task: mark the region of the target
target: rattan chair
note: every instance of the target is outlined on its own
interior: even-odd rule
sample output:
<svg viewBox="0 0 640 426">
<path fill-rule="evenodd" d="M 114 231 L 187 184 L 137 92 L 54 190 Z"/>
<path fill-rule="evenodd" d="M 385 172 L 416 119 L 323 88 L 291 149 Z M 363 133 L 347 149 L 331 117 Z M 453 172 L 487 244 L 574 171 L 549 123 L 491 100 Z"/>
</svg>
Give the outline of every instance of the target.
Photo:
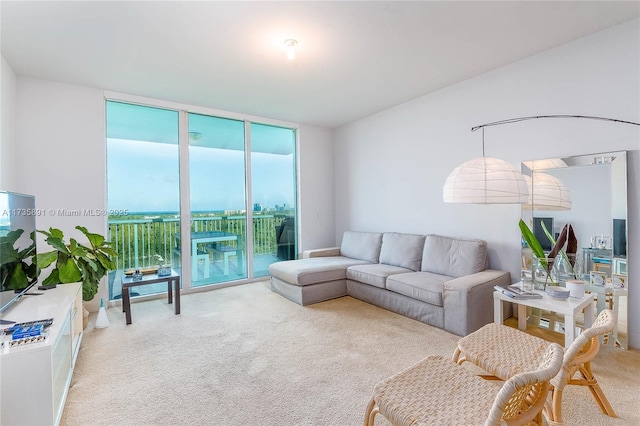
<svg viewBox="0 0 640 426">
<path fill-rule="evenodd" d="M 603 310 L 598 316 L 591 327 L 583 331 L 574 341 L 565 353 L 562 367 L 558 375 L 551 380 L 552 388 L 551 405 L 547 404 L 544 411 L 550 425 L 563 424 L 561 407 L 563 390 L 568 385 L 587 386 L 600 408 L 602 412 L 612 417 L 618 417 L 604 394 L 591 370 L 590 361 L 598 354 L 600 343 L 600 337 L 612 332 L 616 324 L 616 318 L 611 310 Z M 577 372 L 581 373 L 579 378 L 574 378 Z"/>
<path fill-rule="evenodd" d="M 484 378 L 506 380 L 519 372 L 529 370 L 551 343 L 547 341 L 510 327 L 496 324 L 489 324 L 474 332 L 460 339 L 453 356 L 454 362 L 461 364 L 467 361 L 477 365 L 490 374 Z M 611 333 L 617 322 L 612 311 L 604 309 L 598 316 L 591 327 L 583 331 L 574 341 L 564 354 L 562 369 L 551 381 L 551 402 L 545 405 L 544 413 L 550 425 L 558 425 L 563 423 L 562 412 L 562 396 L 565 386 L 570 385 L 587 386 L 601 408 L 602 412 L 612 417 L 618 417 L 604 394 L 591 370 L 590 362 L 598 353 L 601 336 Z M 576 379 L 572 378 L 578 371 L 582 377 Z"/>
<path fill-rule="evenodd" d="M 517 374 L 504 382 L 489 381 L 475 375 L 466 368 L 439 356 L 431 356 L 426 358 L 404 371 L 391 377 L 376 385 L 373 396 L 366 409 L 364 426 L 373 426 L 375 416 L 379 413 L 396 426 L 447 425 L 511 425 L 542 424 L 542 411 L 550 385 L 548 381 L 559 373 L 562 363 L 563 350 L 558 344 L 550 344 L 537 369 Z"/>
</svg>

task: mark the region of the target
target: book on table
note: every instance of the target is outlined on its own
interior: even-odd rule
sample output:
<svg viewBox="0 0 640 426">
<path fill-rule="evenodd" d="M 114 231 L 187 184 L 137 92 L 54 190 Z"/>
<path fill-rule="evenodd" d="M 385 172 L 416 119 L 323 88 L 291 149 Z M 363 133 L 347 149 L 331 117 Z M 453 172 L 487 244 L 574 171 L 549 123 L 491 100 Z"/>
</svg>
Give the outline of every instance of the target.
<svg viewBox="0 0 640 426">
<path fill-rule="evenodd" d="M 527 291 L 523 289 L 519 284 L 515 284 L 506 287 L 494 286 L 494 289 L 501 292 L 506 295 L 514 299 L 518 299 L 522 300 L 527 299 L 542 299 L 543 297 L 542 295 L 536 292 L 532 291 Z"/>
</svg>

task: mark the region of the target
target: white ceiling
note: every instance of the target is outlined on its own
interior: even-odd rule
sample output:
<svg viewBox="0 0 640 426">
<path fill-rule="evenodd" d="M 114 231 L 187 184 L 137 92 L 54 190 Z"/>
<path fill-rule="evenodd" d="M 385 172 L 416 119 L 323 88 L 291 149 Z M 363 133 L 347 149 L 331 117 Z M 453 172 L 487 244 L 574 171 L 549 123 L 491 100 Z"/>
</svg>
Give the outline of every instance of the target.
<svg viewBox="0 0 640 426">
<path fill-rule="evenodd" d="M 553 1 L 513 2 L 452 1 L 259 2 L 148 2 L 144 1 L 26 2 L 1 1 L 1 52 L 16 74 L 71 83 L 246 114 L 333 128 L 569 41 L 640 16 L 640 2 Z M 296 61 L 288 62 L 282 42 L 291 36 L 300 42 Z"/>
</svg>

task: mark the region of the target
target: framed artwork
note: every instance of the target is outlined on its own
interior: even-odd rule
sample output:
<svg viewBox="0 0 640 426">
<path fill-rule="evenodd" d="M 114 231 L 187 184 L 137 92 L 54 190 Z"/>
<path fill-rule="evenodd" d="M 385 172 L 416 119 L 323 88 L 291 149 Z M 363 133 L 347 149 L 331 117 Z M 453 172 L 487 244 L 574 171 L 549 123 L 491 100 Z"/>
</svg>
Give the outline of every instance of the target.
<svg viewBox="0 0 640 426">
<path fill-rule="evenodd" d="M 627 287 L 626 281 L 628 276 L 619 274 L 613 274 L 612 280 L 613 286 L 614 288 L 621 289 L 626 289 Z"/>
<path fill-rule="evenodd" d="M 603 272 L 595 271 L 591 271 L 590 274 L 590 284 L 595 285 L 601 286 L 605 286 L 607 278 L 605 273 Z"/>
</svg>

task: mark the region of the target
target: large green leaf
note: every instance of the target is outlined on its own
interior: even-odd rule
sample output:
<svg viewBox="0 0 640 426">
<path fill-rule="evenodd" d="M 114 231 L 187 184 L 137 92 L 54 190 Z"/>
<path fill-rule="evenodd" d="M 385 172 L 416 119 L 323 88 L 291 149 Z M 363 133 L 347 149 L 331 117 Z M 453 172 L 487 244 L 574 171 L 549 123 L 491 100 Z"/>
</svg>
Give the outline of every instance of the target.
<svg viewBox="0 0 640 426">
<path fill-rule="evenodd" d="M 4 264 L 11 263 L 17 261 L 21 259 L 20 255 L 15 249 L 12 244 L 4 243 L 0 245 L 0 264 Z"/>
<path fill-rule="evenodd" d="M 25 288 L 28 284 L 28 278 L 23 269 L 21 263 L 18 263 L 14 269 L 11 275 L 8 288 L 13 290 L 17 290 Z"/>
<path fill-rule="evenodd" d="M 59 273 L 58 269 L 53 269 L 48 277 L 43 280 L 42 283 L 43 285 L 60 284 L 61 282 L 59 278 Z"/>
<path fill-rule="evenodd" d="M 37 263 L 40 268 L 45 268 L 52 264 L 53 262 L 57 260 L 58 256 L 58 252 L 56 251 L 50 251 L 52 252 L 38 253 L 37 256 Z"/>
<path fill-rule="evenodd" d="M 69 254 L 69 251 L 62 239 L 52 236 L 46 239 L 46 242 L 51 246 L 60 252 L 67 254 Z"/>
<path fill-rule="evenodd" d="M 82 275 L 78 267 L 73 259 L 68 259 L 66 262 L 58 265 L 60 283 L 72 283 L 77 282 L 82 280 Z"/>
<path fill-rule="evenodd" d="M 99 248 L 103 243 L 105 241 L 105 237 L 101 235 L 93 233 L 91 233 L 84 227 L 80 226 L 76 226 L 76 229 L 80 230 L 87 238 L 89 241 L 93 249 Z"/>
<path fill-rule="evenodd" d="M 535 236 L 526 223 L 520 218 L 519 225 L 521 233 L 527 244 L 531 248 L 532 252 L 538 259 L 542 259 L 546 258 L 544 251 L 540 243 Z"/>
</svg>

